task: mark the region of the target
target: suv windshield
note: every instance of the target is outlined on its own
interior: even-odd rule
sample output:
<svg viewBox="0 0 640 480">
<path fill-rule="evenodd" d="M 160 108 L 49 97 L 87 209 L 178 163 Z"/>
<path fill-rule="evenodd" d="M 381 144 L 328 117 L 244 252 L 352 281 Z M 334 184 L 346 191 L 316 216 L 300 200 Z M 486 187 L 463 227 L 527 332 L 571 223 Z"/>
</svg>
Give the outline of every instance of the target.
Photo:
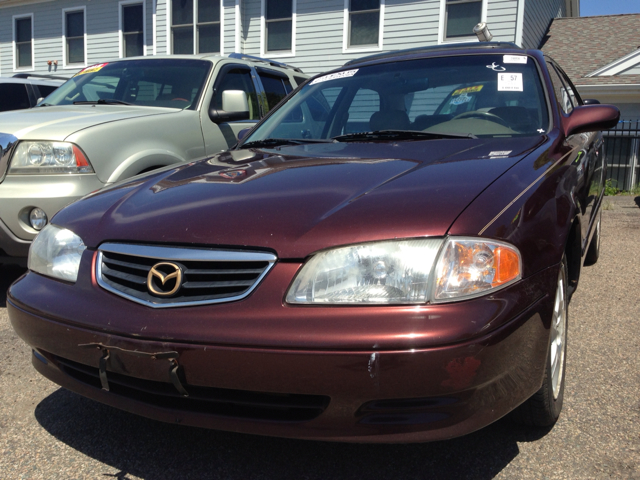
<svg viewBox="0 0 640 480">
<path fill-rule="evenodd" d="M 527 55 L 477 54 L 393 62 L 362 67 L 355 65 L 350 69 L 322 76 L 308 83 L 262 124 L 244 143 L 276 139 L 358 141 L 373 141 L 377 139 L 405 140 L 454 137 L 521 136 L 540 135 L 548 130 L 549 116 L 541 82 L 535 60 Z M 406 132 L 401 136 L 389 134 L 398 131 Z M 421 132 L 414 135 L 409 132 Z"/>
<path fill-rule="evenodd" d="M 188 108 L 195 108 L 212 63 L 203 60 L 173 59 L 148 59 L 107 63 L 90 66 L 81 71 L 46 98 L 43 105 L 61 105 L 90 103 L 109 104 L 130 104 L 143 106 L 164 107 L 183 109 Z"/>
</svg>

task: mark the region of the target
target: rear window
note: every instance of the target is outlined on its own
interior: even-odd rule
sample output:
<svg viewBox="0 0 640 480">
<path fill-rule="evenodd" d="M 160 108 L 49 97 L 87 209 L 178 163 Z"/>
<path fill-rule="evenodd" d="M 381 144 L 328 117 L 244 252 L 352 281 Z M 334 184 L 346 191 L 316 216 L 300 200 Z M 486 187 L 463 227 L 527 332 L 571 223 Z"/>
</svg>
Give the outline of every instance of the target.
<svg viewBox="0 0 640 480">
<path fill-rule="evenodd" d="M 29 97 L 26 88 L 25 84 L 0 83 L 0 111 L 6 111 L 20 109 L 25 109 L 30 107 Z"/>
</svg>

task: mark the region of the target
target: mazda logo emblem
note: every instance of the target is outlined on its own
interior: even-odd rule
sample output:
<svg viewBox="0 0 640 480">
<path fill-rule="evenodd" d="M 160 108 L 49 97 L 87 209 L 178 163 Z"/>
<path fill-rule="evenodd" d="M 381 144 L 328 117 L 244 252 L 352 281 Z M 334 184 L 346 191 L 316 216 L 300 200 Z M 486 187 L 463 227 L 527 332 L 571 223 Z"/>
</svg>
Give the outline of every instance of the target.
<svg viewBox="0 0 640 480">
<path fill-rule="evenodd" d="M 182 270 L 180 266 L 174 263 L 168 262 L 161 262 L 154 265 L 149 272 L 147 278 L 147 287 L 149 292 L 157 296 L 166 297 L 173 295 L 178 291 L 182 284 L 183 276 Z"/>
</svg>

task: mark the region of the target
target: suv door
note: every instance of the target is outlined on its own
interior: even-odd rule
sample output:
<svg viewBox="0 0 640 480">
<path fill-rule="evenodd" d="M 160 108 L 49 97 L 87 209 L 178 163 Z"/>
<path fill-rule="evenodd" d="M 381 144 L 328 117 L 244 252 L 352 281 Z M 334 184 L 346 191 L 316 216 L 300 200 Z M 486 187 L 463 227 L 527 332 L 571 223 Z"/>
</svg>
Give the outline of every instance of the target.
<svg viewBox="0 0 640 480">
<path fill-rule="evenodd" d="M 205 102 L 200 114 L 205 143 L 206 154 L 210 155 L 225 150 L 220 148 L 221 141 L 229 148 L 237 142 L 237 135 L 240 130 L 254 125 L 264 114 L 263 110 L 258 99 L 259 88 L 256 84 L 256 76 L 254 70 L 247 65 L 232 63 L 226 63 L 220 67 L 213 83 L 213 92 L 205 97 Z M 249 119 L 245 120 L 217 123 L 212 120 L 210 113 L 213 111 L 222 110 L 222 92 L 226 90 L 243 90 L 247 96 L 249 108 Z"/>
</svg>

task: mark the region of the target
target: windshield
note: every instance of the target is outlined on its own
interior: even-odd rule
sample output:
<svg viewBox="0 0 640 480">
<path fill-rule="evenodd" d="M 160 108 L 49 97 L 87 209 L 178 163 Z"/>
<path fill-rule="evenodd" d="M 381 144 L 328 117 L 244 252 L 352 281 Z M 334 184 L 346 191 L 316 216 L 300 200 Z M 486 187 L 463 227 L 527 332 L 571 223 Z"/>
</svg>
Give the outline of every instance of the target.
<svg viewBox="0 0 640 480">
<path fill-rule="evenodd" d="M 536 63 L 533 58 L 523 55 L 480 54 L 402 61 L 354 68 L 319 77 L 308 83 L 262 124 L 243 143 L 262 142 L 268 139 L 292 139 L 308 141 L 326 141 L 332 139 L 339 141 L 374 141 L 378 139 L 398 139 L 397 131 L 407 132 L 399 138 L 403 140 L 458 137 L 527 136 L 545 133 L 549 125 L 549 115 Z M 409 132 L 421 132 L 414 135 Z"/>
<path fill-rule="evenodd" d="M 77 103 L 121 104 L 129 104 L 142 106 L 165 107 L 181 109 L 195 108 L 211 65 L 210 62 L 200 60 L 172 59 L 151 59 L 147 60 L 134 60 L 100 64 L 85 68 L 48 96 L 41 105 L 65 105 Z"/>
</svg>

